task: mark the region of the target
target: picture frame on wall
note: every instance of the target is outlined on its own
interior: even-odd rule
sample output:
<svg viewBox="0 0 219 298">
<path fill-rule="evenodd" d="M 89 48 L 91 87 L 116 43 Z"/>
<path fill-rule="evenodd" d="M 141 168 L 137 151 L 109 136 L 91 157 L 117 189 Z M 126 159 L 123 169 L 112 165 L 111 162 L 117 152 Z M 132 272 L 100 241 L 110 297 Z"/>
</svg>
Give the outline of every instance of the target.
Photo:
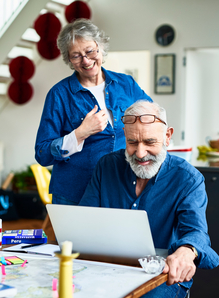
<svg viewBox="0 0 219 298">
<path fill-rule="evenodd" d="M 175 54 L 158 54 L 156 55 L 155 56 L 155 85 L 154 83 L 155 90 L 155 94 L 171 94 L 175 93 Z"/>
</svg>

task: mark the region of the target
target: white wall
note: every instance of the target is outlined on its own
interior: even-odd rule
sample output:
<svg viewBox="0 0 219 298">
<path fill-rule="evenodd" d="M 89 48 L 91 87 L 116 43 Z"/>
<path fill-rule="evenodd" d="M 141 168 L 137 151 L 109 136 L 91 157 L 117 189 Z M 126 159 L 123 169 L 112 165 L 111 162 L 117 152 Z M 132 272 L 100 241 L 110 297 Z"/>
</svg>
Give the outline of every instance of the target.
<svg viewBox="0 0 219 298">
<path fill-rule="evenodd" d="M 182 65 L 182 60 L 185 48 L 194 47 L 219 47 L 219 41 L 218 35 L 219 21 L 218 15 L 219 7 L 219 0 L 148 0 L 93 0 L 89 2 L 92 12 L 92 21 L 105 31 L 111 37 L 110 46 L 110 51 L 122 51 L 149 50 L 151 53 L 151 79 L 150 94 L 153 99 L 166 108 L 168 115 L 168 123 L 175 128 L 174 139 L 175 144 L 180 144 L 181 140 L 181 131 L 184 130 L 184 119 L 183 112 L 185 108 L 184 105 L 184 69 Z M 69 75 L 70 71 L 61 61 L 61 58 L 50 62 L 46 60 L 37 67 L 35 75 L 31 81 L 34 87 L 35 92 L 34 96 L 30 102 L 23 106 L 17 106 L 10 102 L 0 115 L 0 141 L 4 142 L 5 146 L 5 165 L 4 176 L 12 169 L 19 169 L 34 161 L 34 146 L 35 136 L 42 110 L 44 99 L 47 92 L 52 85 L 65 76 Z M 172 95 L 156 95 L 153 93 L 154 75 L 154 55 L 161 53 L 176 53 L 176 92 Z M 168 23 L 174 27 L 176 32 L 176 38 L 173 44 L 167 47 L 162 47 L 156 44 L 154 36 L 156 28 L 165 23 Z M 5 101 L 5 98 L 0 98 L 0 110 Z"/>
<path fill-rule="evenodd" d="M 29 81 L 34 88 L 34 94 L 31 100 L 27 103 L 23 105 L 17 105 L 8 99 L 0 96 L 0 139 L 4 144 L 4 163 L 3 178 L 11 171 L 21 170 L 26 168 L 26 166 L 36 162 L 34 156 L 34 148 L 36 135 L 39 124 L 46 95 L 48 91 L 53 85 L 64 77 L 69 75 L 73 72 L 63 63 L 61 56 L 55 62 L 45 61 L 36 68 L 36 73 L 33 77 L 33 79 Z M 1 113 L 1 108 L 6 102 L 6 106 Z"/>
<path fill-rule="evenodd" d="M 107 58 L 103 65 L 105 69 L 111 70 L 116 72 L 125 73 L 131 75 L 132 75 L 135 80 L 144 91 L 148 94 L 150 94 L 150 84 L 151 80 L 150 75 L 150 52 L 148 51 L 122 51 L 114 52 L 110 51 L 108 54 Z"/>
</svg>

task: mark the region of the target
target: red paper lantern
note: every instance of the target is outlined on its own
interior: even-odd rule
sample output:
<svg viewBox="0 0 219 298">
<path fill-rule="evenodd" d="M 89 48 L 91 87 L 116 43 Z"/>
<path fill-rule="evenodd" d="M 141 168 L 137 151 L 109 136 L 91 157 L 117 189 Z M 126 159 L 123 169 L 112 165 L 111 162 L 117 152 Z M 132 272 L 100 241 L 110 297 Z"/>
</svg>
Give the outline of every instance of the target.
<svg viewBox="0 0 219 298">
<path fill-rule="evenodd" d="M 51 60 L 57 58 L 60 54 L 60 52 L 58 48 L 57 47 L 56 40 L 48 41 L 40 40 L 37 44 L 38 51 L 41 56 L 46 59 Z"/>
<path fill-rule="evenodd" d="M 11 74 L 12 77 L 17 81 L 21 82 L 25 82 L 30 79 L 33 75 L 35 71 L 35 66 L 33 62 L 28 58 L 24 56 L 21 56 L 17 57 L 12 60 L 11 61 L 9 65 L 9 70 Z"/>
<path fill-rule="evenodd" d="M 83 18 L 90 19 L 91 17 L 91 11 L 87 4 L 85 2 L 81 1 L 74 1 L 74 2 L 68 5 L 65 10 L 65 14 L 66 20 L 70 23 L 74 21 L 79 18 Z"/>
<path fill-rule="evenodd" d="M 34 28 L 41 38 L 41 40 L 47 41 L 51 41 L 56 39 L 61 29 L 61 23 L 57 17 L 52 13 L 46 13 L 39 16 L 34 23 Z"/>
<path fill-rule="evenodd" d="M 33 94 L 33 88 L 31 84 L 27 82 L 20 82 L 14 81 L 14 83 L 13 81 L 9 87 L 8 92 L 8 94 L 9 96 L 12 101 L 17 104 L 23 104 L 29 101 L 31 98 Z"/>
</svg>

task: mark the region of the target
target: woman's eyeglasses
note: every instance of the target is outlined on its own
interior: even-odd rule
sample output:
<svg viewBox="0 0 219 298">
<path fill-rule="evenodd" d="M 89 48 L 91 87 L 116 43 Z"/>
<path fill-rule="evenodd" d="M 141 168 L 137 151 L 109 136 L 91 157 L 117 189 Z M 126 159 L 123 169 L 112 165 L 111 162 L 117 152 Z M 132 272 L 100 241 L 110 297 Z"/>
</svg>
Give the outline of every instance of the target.
<svg viewBox="0 0 219 298">
<path fill-rule="evenodd" d="M 85 55 L 81 55 L 77 54 L 70 57 L 69 59 L 72 63 L 76 64 L 81 62 L 85 56 L 88 59 L 95 59 L 97 56 L 99 52 L 99 49 L 94 50 L 93 48 L 92 50 L 90 50 L 86 52 L 85 51 Z"/>
</svg>

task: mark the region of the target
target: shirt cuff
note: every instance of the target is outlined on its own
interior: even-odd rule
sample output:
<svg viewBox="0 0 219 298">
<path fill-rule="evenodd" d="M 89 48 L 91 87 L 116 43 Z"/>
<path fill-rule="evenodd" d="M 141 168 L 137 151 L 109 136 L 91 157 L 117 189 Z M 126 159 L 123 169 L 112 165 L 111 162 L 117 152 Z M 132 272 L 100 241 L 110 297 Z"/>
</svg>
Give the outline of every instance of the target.
<svg viewBox="0 0 219 298">
<path fill-rule="evenodd" d="M 74 130 L 69 134 L 64 136 L 63 141 L 62 147 L 61 148 L 64 152 L 63 157 L 69 157 L 69 156 L 78 152 L 82 151 L 84 143 L 84 141 L 78 145 L 78 142 L 75 134 L 75 130 Z"/>
<path fill-rule="evenodd" d="M 61 149 L 63 141 L 63 138 L 59 138 L 54 140 L 53 140 L 51 144 L 50 149 L 51 153 L 56 160 L 65 161 L 67 161 L 71 158 L 67 157 L 64 157 L 64 153 L 65 154 L 68 152 Z"/>
</svg>

